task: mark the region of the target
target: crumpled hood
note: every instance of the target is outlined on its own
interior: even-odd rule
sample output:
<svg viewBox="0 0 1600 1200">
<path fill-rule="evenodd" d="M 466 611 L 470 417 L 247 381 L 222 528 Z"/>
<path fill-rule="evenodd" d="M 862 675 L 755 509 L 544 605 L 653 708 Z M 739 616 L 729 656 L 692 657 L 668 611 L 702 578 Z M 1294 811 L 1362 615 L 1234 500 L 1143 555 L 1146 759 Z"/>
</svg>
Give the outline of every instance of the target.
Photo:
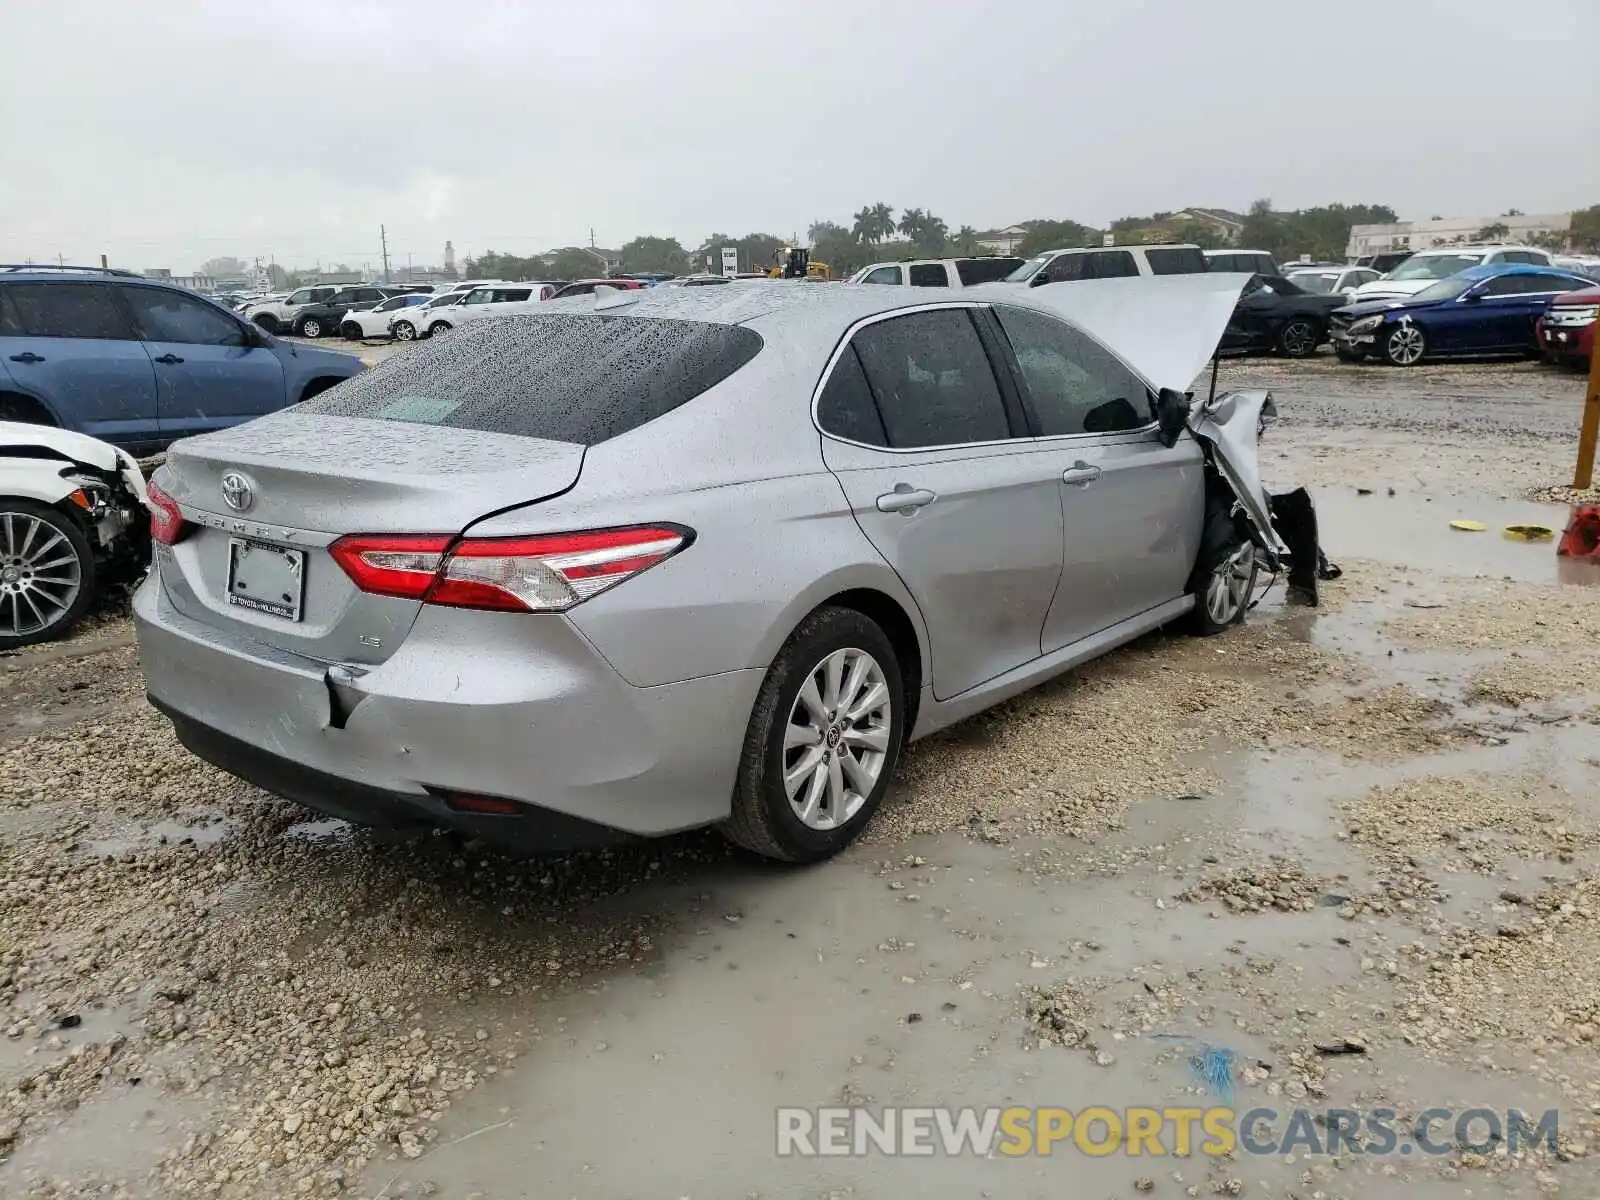
<svg viewBox="0 0 1600 1200">
<path fill-rule="evenodd" d="M 1354 321 L 1373 315 L 1378 315 L 1402 309 L 1412 311 L 1433 307 L 1441 302 L 1429 300 L 1420 303 L 1403 297 L 1387 297 L 1349 303 L 1337 310 Z"/>
<path fill-rule="evenodd" d="M 1250 274 L 1214 273 L 1122 278 L 1051 284 L 1033 288 L 1015 284 L 984 285 L 961 292 L 961 299 L 981 296 L 999 303 L 1021 304 L 1062 316 L 1104 343 L 1156 387 L 1187 391 L 1214 356 Z"/>
<path fill-rule="evenodd" d="M 132 460 L 109 444 L 84 434 L 44 425 L 0 421 L 0 457 L 13 447 L 35 446 L 52 450 L 71 460 L 103 470 L 120 470 Z"/>
</svg>

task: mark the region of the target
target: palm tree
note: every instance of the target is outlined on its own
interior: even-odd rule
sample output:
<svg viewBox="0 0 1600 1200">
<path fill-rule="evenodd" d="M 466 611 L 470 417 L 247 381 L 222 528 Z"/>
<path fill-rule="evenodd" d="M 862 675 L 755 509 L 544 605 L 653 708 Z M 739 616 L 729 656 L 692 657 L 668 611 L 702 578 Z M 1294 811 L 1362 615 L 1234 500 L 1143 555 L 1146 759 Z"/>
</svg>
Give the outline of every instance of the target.
<svg viewBox="0 0 1600 1200">
<path fill-rule="evenodd" d="M 926 213 L 921 208 L 910 208 L 903 211 L 897 226 L 899 232 L 909 239 L 916 241 L 925 224 L 927 217 Z"/>
<path fill-rule="evenodd" d="M 872 240 L 879 243 L 892 235 L 896 227 L 893 207 L 883 202 L 879 202 L 871 206 L 871 212 L 873 232 Z"/>
<path fill-rule="evenodd" d="M 851 231 L 858 241 L 865 243 L 872 243 L 878 240 L 876 236 L 877 226 L 876 212 L 873 206 L 865 206 L 854 214 L 852 227 Z"/>
</svg>

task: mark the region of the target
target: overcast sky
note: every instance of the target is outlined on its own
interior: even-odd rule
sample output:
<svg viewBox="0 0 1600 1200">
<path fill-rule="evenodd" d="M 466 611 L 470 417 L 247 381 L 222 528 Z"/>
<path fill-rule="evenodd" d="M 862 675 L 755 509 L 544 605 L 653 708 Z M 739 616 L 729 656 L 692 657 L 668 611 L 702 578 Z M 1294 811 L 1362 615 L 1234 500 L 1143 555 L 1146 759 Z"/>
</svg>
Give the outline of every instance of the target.
<svg viewBox="0 0 1600 1200">
<path fill-rule="evenodd" d="M 1304 6 L 1279 0 L 1039 0 L 978 4 L 954 0 L 523 0 L 386 1 L 18 0 L 0 8 L 0 260 L 55 258 L 187 271 L 213 255 L 272 255 L 288 266 L 378 263 L 380 222 L 397 261 L 436 262 L 448 237 L 460 255 L 490 249 L 521 253 L 589 240 L 613 247 L 638 234 L 674 235 L 691 247 L 710 232 L 792 234 L 875 201 L 931 209 L 951 226 L 993 227 L 1040 216 L 1092 223 L 1195 204 L 1242 209 L 1261 195 L 1283 209 L 1334 201 L 1388 203 L 1404 217 L 1560 211 L 1600 202 L 1600 1 L 1350 0 Z"/>
</svg>

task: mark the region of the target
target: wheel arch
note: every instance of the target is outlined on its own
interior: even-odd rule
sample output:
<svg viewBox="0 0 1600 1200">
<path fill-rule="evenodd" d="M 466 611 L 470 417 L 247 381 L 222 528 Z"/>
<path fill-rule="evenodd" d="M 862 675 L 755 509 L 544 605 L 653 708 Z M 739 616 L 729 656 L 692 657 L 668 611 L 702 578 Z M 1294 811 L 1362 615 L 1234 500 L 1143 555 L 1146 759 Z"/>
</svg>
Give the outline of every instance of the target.
<svg viewBox="0 0 1600 1200">
<path fill-rule="evenodd" d="M 43 399 L 27 393 L 11 389 L 0 389 L 0 420 L 19 421 L 23 423 L 47 425 L 59 428 L 65 427 L 52 407 Z"/>
</svg>

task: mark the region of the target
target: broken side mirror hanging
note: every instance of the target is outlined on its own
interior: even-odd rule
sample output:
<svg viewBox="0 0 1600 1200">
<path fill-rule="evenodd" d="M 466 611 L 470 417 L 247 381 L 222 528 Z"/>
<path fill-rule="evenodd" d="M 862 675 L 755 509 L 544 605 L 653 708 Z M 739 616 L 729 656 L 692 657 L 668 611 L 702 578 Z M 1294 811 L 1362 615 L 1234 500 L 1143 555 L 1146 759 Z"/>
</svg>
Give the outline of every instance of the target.
<svg viewBox="0 0 1600 1200">
<path fill-rule="evenodd" d="M 1189 412 L 1189 401 L 1186 393 L 1169 388 L 1162 388 L 1158 394 L 1157 403 L 1158 434 L 1163 445 L 1169 448 L 1175 445 L 1187 424 Z"/>
</svg>

